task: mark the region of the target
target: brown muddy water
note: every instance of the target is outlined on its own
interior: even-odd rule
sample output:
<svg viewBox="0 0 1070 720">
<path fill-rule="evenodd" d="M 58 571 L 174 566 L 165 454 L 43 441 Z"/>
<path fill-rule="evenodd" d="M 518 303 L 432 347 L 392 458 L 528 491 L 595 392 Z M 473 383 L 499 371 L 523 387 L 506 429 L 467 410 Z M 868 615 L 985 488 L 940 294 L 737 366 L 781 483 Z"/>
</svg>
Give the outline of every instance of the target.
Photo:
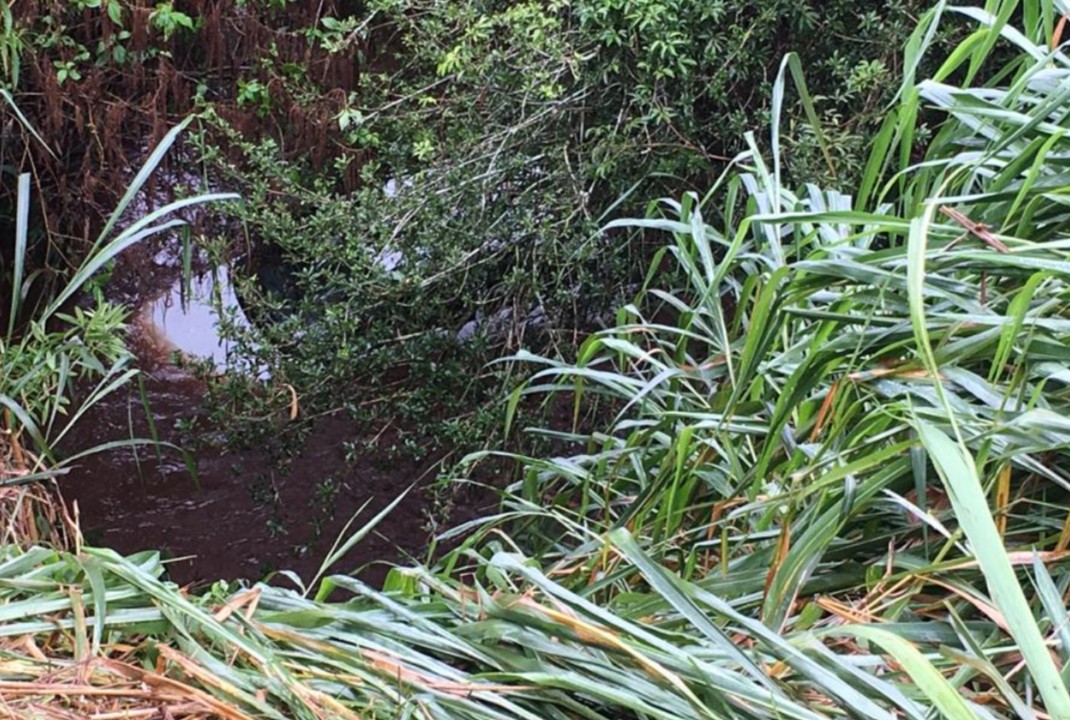
<svg viewBox="0 0 1070 720">
<path fill-rule="evenodd" d="M 60 484 L 66 501 L 76 503 L 86 541 L 125 553 L 154 548 L 165 553 L 171 578 L 181 584 L 233 579 L 257 580 L 286 569 L 310 580 L 349 519 L 363 507 L 353 527 L 359 527 L 411 485 L 417 486 L 332 572 L 354 572 L 367 581 L 379 584 L 392 563 L 422 558 L 430 538 L 431 502 L 422 489 L 435 478 L 434 457 L 418 462 L 375 449 L 391 447 L 390 433 L 373 436 L 341 414 L 317 419 L 305 445 L 285 470 L 279 470 L 262 449 L 229 450 L 221 442 L 222 433 L 198 420 L 200 438 L 218 438 L 195 455 L 196 478 L 178 451 L 143 446 L 107 451 L 81 460 Z M 130 336 L 143 367 L 145 395 L 159 439 L 182 445 L 181 424 L 203 413 L 207 385 L 173 363 L 174 351 L 221 362 L 227 350 L 217 337 L 211 304 L 212 280 L 207 274 L 197 279 L 185 303 L 173 261 L 165 254 L 120 265 L 114 285 L 137 309 Z M 112 441 L 153 436 L 137 383 L 92 407 L 62 451 L 73 452 Z M 347 460 L 343 443 L 365 443 L 372 449 Z M 220 278 L 223 303 L 237 304 L 223 273 Z"/>
</svg>

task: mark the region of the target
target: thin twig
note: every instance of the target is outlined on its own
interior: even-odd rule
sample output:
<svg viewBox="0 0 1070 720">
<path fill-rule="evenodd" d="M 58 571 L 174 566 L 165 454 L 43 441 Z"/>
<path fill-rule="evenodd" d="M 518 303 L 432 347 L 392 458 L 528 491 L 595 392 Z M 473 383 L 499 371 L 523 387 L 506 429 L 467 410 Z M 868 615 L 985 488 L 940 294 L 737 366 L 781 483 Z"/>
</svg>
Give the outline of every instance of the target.
<svg viewBox="0 0 1070 720">
<path fill-rule="evenodd" d="M 1009 253 L 1010 249 L 993 233 L 984 224 L 975 222 L 957 210 L 946 206 L 941 206 L 940 210 L 946 216 L 950 218 L 963 227 L 967 231 L 966 235 L 973 235 L 998 252 Z"/>
</svg>

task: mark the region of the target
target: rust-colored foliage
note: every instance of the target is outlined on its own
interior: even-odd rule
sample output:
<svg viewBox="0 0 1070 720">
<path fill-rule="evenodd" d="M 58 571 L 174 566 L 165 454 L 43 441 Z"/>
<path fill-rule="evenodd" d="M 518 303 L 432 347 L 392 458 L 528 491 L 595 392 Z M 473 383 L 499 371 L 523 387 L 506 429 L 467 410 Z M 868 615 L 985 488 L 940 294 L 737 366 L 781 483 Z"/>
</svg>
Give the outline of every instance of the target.
<svg viewBox="0 0 1070 720">
<path fill-rule="evenodd" d="M 176 0 L 173 8 L 198 20 L 195 32 L 178 31 L 167 41 L 150 20 L 156 1 L 122 0 L 122 28 L 110 19 L 104 7 L 73 12 L 65 0 L 14 0 L 10 8 L 16 23 L 30 39 L 22 56 L 23 67 L 15 95 L 17 104 L 56 154 L 52 155 L 21 128 L 6 105 L 0 109 L 0 161 L 10 169 L 35 174 L 49 231 L 65 239 L 65 250 L 77 255 L 78 241 L 92 236 L 149 150 L 178 121 L 193 110 L 198 85 L 204 85 L 219 114 L 251 140 L 273 137 L 286 157 L 308 157 L 317 168 L 344 150 L 332 138 L 332 120 L 357 81 L 357 42 L 341 52 L 328 54 L 302 31 L 319 25 L 321 18 L 339 14 L 338 0 L 290 3 L 281 9 L 235 0 Z M 58 68 L 64 62 L 76 62 L 77 48 L 60 43 L 45 45 L 50 26 L 90 50 L 126 31 L 127 61 L 77 61 L 81 79 L 60 81 Z M 271 67 L 304 67 L 308 82 L 300 99 L 262 69 L 271 50 Z M 270 88 L 270 110 L 239 105 L 236 99 L 237 80 L 258 80 Z M 14 183 L 4 182 L 5 201 L 13 202 Z M 148 187 L 150 196 L 165 188 Z"/>
</svg>

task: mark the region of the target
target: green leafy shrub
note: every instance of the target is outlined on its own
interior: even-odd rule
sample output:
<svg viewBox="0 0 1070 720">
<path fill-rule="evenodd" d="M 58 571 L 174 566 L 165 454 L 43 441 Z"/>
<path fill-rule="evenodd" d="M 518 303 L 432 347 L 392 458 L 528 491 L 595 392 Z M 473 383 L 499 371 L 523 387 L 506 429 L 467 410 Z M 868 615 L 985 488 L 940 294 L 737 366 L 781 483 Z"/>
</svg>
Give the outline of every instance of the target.
<svg viewBox="0 0 1070 720">
<path fill-rule="evenodd" d="M 402 367 L 417 384 L 402 409 L 411 417 L 448 416 L 462 409 L 441 404 L 432 396 L 463 397 L 468 404 L 492 397 L 501 379 L 473 385 L 471 369 L 525 342 L 560 347 L 607 320 L 607 311 L 631 292 L 649 261 L 652 246 L 631 233 L 598 234 L 605 213 L 631 207 L 651 192 L 706 186 L 736 150 L 744 128 L 762 131 L 776 62 L 782 50 L 798 49 L 813 68 L 823 118 L 836 124 L 833 149 L 841 178 L 857 175 L 863 139 L 895 89 L 889 78 L 910 25 L 910 4 L 873 3 L 860 17 L 858 4 L 787 1 L 765 4 L 671 0 L 529 0 L 524 2 L 377 0 L 358 14 L 326 18 L 306 32 L 310 41 L 339 54 L 360 46 L 357 88 L 343 94 L 327 136 L 334 145 L 334 164 L 288 155 L 278 140 L 252 140 L 211 108 L 205 115 L 203 158 L 222 186 L 241 187 L 249 202 L 236 210 L 242 224 L 240 253 L 286 274 L 284 308 L 263 293 L 265 271 L 244 294 L 255 315 L 291 318 L 260 326 L 244 344 L 277 380 L 296 386 L 308 408 L 338 407 L 338 394 L 362 395 Z M 304 76 L 267 63 L 241 83 L 246 103 L 272 113 L 249 93 L 254 86 L 315 106 L 323 93 Z M 804 137 L 797 145 L 800 173 L 829 167 Z M 476 326 L 478 342 L 456 342 Z"/>
</svg>

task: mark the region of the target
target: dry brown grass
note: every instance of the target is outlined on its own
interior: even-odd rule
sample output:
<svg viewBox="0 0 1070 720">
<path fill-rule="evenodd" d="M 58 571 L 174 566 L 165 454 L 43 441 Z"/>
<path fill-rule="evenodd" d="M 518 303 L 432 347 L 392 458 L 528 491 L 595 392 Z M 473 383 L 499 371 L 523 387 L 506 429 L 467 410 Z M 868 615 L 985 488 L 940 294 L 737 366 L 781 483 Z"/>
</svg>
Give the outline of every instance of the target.
<svg viewBox="0 0 1070 720">
<path fill-rule="evenodd" d="M 19 435 L 8 429 L 9 425 L 4 423 L 0 425 L 0 534 L 0 543 L 7 544 L 12 543 L 24 546 L 39 544 L 45 544 L 66 548 L 75 534 L 73 520 L 68 516 L 58 489 L 54 483 L 31 482 L 27 483 L 21 480 L 31 475 L 40 464 L 38 460 L 20 441 Z"/>
<path fill-rule="evenodd" d="M 31 638 L 25 636 L 5 645 L 5 649 L 19 654 L 18 659 L 0 662 L 0 714 L 0 718 L 59 720 L 247 720 L 249 716 L 232 709 L 206 693 L 181 681 L 127 662 L 107 657 L 94 657 L 80 662 L 69 657 L 58 657 L 37 646 Z M 111 650 L 122 655 L 123 647 Z M 5 679 L 19 676 L 26 679 Z"/>
</svg>

